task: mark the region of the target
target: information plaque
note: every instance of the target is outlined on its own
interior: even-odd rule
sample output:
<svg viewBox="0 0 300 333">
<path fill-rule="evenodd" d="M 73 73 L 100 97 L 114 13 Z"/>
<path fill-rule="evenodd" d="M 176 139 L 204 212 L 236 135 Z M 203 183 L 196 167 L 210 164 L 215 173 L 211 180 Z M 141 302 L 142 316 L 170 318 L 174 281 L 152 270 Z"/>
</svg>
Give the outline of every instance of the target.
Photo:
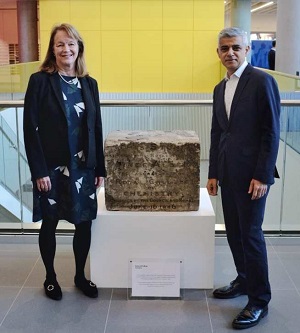
<svg viewBox="0 0 300 333">
<path fill-rule="evenodd" d="M 173 259 L 167 260 L 150 260 L 141 259 L 137 260 L 130 260 L 131 270 L 131 286 L 132 290 L 131 297 L 180 297 L 180 271 L 182 260 L 177 260 Z"/>
</svg>

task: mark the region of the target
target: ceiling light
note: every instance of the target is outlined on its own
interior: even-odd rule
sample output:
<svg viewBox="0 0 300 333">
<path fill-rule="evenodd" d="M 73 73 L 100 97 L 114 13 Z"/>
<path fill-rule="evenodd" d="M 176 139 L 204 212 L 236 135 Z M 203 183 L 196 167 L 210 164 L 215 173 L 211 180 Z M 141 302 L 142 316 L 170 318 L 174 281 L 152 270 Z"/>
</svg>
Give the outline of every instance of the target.
<svg viewBox="0 0 300 333">
<path fill-rule="evenodd" d="M 254 12 L 259 10 L 263 8 L 271 6 L 273 3 L 274 5 L 274 1 L 271 1 L 265 4 L 255 8 L 250 11 L 253 12 Z"/>
</svg>

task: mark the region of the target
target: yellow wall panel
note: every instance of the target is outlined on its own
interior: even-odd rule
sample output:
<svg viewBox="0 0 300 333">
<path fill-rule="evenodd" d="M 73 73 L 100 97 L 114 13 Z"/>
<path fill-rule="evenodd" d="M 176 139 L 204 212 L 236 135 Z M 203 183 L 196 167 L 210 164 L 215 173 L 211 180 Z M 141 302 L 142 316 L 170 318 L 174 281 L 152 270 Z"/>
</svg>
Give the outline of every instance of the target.
<svg viewBox="0 0 300 333">
<path fill-rule="evenodd" d="M 212 92 L 214 87 L 219 81 L 220 62 L 216 52 L 217 44 L 217 32 L 213 31 L 205 32 L 201 31 L 194 31 L 194 46 L 193 51 L 194 55 L 193 74 L 193 92 Z"/>
<path fill-rule="evenodd" d="M 163 35 L 163 92 L 189 92 L 193 91 L 192 87 L 193 81 L 193 31 L 166 31 Z"/>
<path fill-rule="evenodd" d="M 194 29 L 197 30 L 207 31 L 208 30 L 221 30 L 224 26 L 224 0 L 194 0 Z"/>
<path fill-rule="evenodd" d="M 102 60 L 101 55 L 101 32 L 99 31 L 84 31 L 84 30 L 80 32 L 80 33 L 84 41 L 85 47 L 85 58 L 89 74 L 93 77 L 95 78 L 99 78 L 101 73 L 101 64 Z M 99 86 L 100 89 L 100 82 L 98 82 Z"/>
<path fill-rule="evenodd" d="M 162 0 L 151 0 L 153 1 L 145 0 L 132 0 L 132 30 L 162 30 Z"/>
<path fill-rule="evenodd" d="M 193 30 L 193 0 L 163 0 L 163 30 Z"/>
<path fill-rule="evenodd" d="M 84 39 L 86 47 L 86 59 L 89 72 L 97 80 L 102 91 L 110 92 L 210 92 L 221 77 L 220 63 L 215 53 L 218 32 L 224 27 L 224 0 L 39 0 L 40 20 L 41 59 L 43 60 L 47 49 L 51 30 L 54 25 L 64 22 L 71 23 L 77 28 Z"/>
<path fill-rule="evenodd" d="M 162 33 L 155 31 L 134 31 L 132 34 L 132 90 L 136 92 L 151 92 L 162 91 Z"/>
<path fill-rule="evenodd" d="M 49 36 L 51 30 L 54 25 L 62 23 L 70 23 L 70 2 L 67 0 L 39 0 L 40 23 L 40 30 L 49 30 Z"/>
<path fill-rule="evenodd" d="M 132 56 L 131 51 L 131 32 L 125 31 L 102 31 L 102 50 L 101 83 L 102 91 L 121 92 L 132 92 L 131 81 L 131 60 Z"/>
<path fill-rule="evenodd" d="M 50 30 L 45 30 L 47 31 L 40 31 L 40 38 L 41 42 L 40 53 L 40 58 L 42 62 L 44 59 L 48 48 L 50 36 Z"/>
<path fill-rule="evenodd" d="M 94 30 L 100 30 L 100 1 L 90 0 L 78 1 L 70 0 L 70 15 L 73 25 L 79 30 L 87 30 L 85 31 Z"/>
<path fill-rule="evenodd" d="M 101 30 L 131 30 L 131 0 L 101 0 Z"/>
</svg>

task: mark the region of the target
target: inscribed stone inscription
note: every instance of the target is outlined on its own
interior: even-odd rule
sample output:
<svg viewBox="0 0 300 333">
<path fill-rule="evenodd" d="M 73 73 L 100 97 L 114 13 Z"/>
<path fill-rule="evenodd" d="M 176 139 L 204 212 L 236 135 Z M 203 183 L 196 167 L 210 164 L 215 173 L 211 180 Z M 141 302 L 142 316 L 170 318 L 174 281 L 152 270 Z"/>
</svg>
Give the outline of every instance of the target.
<svg viewBox="0 0 300 333">
<path fill-rule="evenodd" d="M 105 183 L 105 197 L 107 210 L 140 211 L 194 211 L 199 209 L 200 157 L 200 146 L 199 139 L 196 133 L 192 131 L 116 131 L 109 134 L 105 142 L 105 149 L 107 176 Z"/>
</svg>

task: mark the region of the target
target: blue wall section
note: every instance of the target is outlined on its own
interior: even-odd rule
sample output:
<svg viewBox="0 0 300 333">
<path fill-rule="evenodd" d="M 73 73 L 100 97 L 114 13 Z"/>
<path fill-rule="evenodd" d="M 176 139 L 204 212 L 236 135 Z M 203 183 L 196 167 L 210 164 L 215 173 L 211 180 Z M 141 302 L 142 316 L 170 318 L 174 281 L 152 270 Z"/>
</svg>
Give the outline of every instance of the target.
<svg viewBox="0 0 300 333">
<path fill-rule="evenodd" d="M 268 60 L 268 53 L 272 46 L 272 41 L 270 40 L 255 40 L 251 42 L 251 63 L 252 65 L 257 67 L 269 69 Z"/>
</svg>

